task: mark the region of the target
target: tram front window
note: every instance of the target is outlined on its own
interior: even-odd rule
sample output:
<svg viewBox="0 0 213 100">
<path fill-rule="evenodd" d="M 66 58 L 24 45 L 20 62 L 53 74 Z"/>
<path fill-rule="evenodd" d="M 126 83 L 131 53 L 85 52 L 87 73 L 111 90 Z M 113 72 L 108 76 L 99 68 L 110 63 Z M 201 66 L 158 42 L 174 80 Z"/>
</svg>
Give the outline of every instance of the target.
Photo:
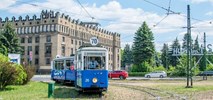
<svg viewBox="0 0 213 100">
<path fill-rule="evenodd" d="M 105 63 L 104 65 L 105 60 L 104 57 L 84 57 L 84 63 L 85 61 L 84 65 L 85 63 L 85 68 L 83 69 L 104 69 L 105 67 Z"/>
</svg>

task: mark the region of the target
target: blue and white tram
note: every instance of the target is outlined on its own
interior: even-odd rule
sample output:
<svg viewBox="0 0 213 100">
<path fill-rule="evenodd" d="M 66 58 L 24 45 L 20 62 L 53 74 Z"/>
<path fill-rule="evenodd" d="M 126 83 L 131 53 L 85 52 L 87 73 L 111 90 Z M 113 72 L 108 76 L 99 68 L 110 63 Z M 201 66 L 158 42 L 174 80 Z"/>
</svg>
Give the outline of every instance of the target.
<svg viewBox="0 0 213 100">
<path fill-rule="evenodd" d="M 54 59 L 53 60 L 51 64 L 52 69 L 51 72 L 51 79 L 57 82 L 70 82 L 74 83 L 75 81 L 76 71 L 74 67 L 75 65 L 74 66 L 75 57 L 73 56 L 69 57 L 58 57 Z"/>
<path fill-rule="evenodd" d="M 108 86 L 108 52 L 106 48 L 100 47 L 81 47 L 83 48 L 79 48 L 76 55 L 77 55 L 77 61 L 76 66 L 77 64 L 76 86 L 77 90 L 84 92 L 98 92 L 100 93 L 107 90 Z M 90 68 L 89 63 L 94 59 L 94 57 L 98 64 L 99 65 L 94 68 Z"/>
</svg>

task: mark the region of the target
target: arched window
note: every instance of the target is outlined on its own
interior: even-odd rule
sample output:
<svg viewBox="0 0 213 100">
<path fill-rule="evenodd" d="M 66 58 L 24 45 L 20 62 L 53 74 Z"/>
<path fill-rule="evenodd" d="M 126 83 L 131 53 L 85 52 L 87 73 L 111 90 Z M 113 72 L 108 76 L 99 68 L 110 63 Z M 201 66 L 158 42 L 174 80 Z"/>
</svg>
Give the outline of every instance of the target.
<svg viewBox="0 0 213 100">
<path fill-rule="evenodd" d="M 54 31 L 55 26 L 53 25 L 51 25 L 51 31 Z"/>
<path fill-rule="evenodd" d="M 31 30 L 33 34 L 34 32 L 35 34 L 35 26 L 33 26 Z"/>
<path fill-rule="evenodd" d="M 43 26 L 41 24 L 40 26 L 40 32 L 44 31 L 43 30 Z"/>
<path fill-rule="evenodd" d="M 28 28 L 29 33 L 33 32 L 31 31 L 31 27 Z"/>
<path fill-rule="evenodd" d="M 47 25 L 47 32 L 51 31 L 50 30 L 50 25 Z"/>
<path fill-rule="evenodd" d="M 43 28 L 43 32 L 46 32 L 47 28 L 46 30 L 46 25 L 44 25 Z"/>
<path fill-rule="evenodd" d="M 26 33 L 25 32 L 25 27 L 22 27 L 22 34 Z"/>
<path fill-rule="evenodd" d="M 18 33 L 21 34 L 21 28 L 18 28 Z"/>
</svg>

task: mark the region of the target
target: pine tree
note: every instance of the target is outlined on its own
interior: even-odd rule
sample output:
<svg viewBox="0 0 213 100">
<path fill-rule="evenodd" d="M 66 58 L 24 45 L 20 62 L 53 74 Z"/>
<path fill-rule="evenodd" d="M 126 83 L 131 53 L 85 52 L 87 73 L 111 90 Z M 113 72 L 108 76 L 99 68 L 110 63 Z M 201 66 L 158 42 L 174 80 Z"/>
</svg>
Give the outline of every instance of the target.
<svg viewBox="0 0 213 100">
<path fill-rule="evenodd" d="M 180 49 L 181 47 L 179 42 L 177 38 L 173 41 L 173 43 L 170 48 L 171 53 L 170 51 L 169 56 L 169 61 L 170 65 L 175 66 L 177 66 L 179 63 L 179 58 L 181 57 L 176 56 L 172 56 L 173 52 L 173 49 L 177 48 L 175 49 Z"/>
<path fill-rule="evenodd" d="M 182 46 L 182 49 L 187 50 L 187 44 L 188 34 L 186 34 L 188 33 L 184 34 Z"/>
<path fill-rule="evenodd" d="M 154 39 L 152 31 L 151 31 L 146 23 L 147 22 L 143 22 L 142 26 L 139 28 L 135 34 L 133 45 L 133 58 L 134 64 L 138 65 L 145 62 L 152 63 L 152 61 L 154 57 L 153 57 L 155 52 L 154 45 Z"/>
<path fill-rule="evenodd" d="M 164 43 L 163 47 L 161 51 L 162 52 L 161 57 L 162 63 L 164 68 L 168 69 L 169 67 L 169 59 L 168 52 L 169 54 L 169 49 L 168 45 Z"/>
<path fill-rule="evenodd" d="M 15 30 L 12 26 L 11 24 L 7 23 L 6 24 L 3 31 L 0 33 L 0 42 L 2 46 L 2 47 L 6 47 L 7 49 L 6 51 L 9 53 L 21 53 L 22 49 L 20 48 L 20 44 L 18 36 L 15 32 Z"/>
<path fill-rule="evenodd" d="M 123 54 L 122 61 L 124 66 L 130 66 L 131 63 L 132 65 L 132 52 L 129 44 L 126 44 L 124 50 L 123 49 Z"/>
</svg>

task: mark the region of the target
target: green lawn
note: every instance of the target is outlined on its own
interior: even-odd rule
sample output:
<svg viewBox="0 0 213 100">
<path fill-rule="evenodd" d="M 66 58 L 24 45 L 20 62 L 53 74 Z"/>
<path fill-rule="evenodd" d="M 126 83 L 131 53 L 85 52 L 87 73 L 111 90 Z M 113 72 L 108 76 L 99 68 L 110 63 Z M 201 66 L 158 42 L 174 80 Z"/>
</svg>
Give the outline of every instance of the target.
<svg viewBox="0 0 213 100">
<path fill-rule="evenodd" d="M 95 100 L 100 99 L 98 95 L 99 94 L 86 94 L 78 95 L 77 91 L 73 88 L 75 87 L 67 86 L 63 86 L 56 84 L 55 83 L 54 97 L 48 98 L 48 85 L 47 83 L 37 82 L 30 82 L 30 83 L 26 85 L 14 86 L 8 86 L 5 91 L 0 91 L 0 100 L 52 100 L 56 99 L 63 100 L 78 99 L 84 100 L 87 99 L 93 99 Z M 213 81 L 206 81 L 194 82 L 194 87 L 192 88 L 184 88 L 186 85 L 184 81 L 167 81 L 169 82 L 161 81 L 120 81 L 114 80 L 116 81 L 110 80 L 110 82 L 120 83 L 121 82 L 127 83 L 130 82 L 140 84 L 144 84 L 141 86 L 145 87 L 149 87 L 161 89 L 161 90 L 177 94 L 192 95 L 198 95 L 195 93 L 202 93 L 201 95 L 207 94 L 210 90 L 210 94 L 206 95 L 212 95 L 213 91 Z M 104 99 L 109 100 L 110 100 L 115 97 L 120 97 L 115 95 L 117 94 L 113 92 L 116 90 L 114 89 L 109 87 L 109 89 L 107 93 L 106 94 L 107 97 Z"/>
<path fill-rule="evenodd" d="M 0 100 L 54 100 L 52 99 L 70 100 L 71 98 L 84 99 L 90 98 L 97 99 L 99 98 L 98 94 L 91 94 L 93 95 L 88 94 L 82 95 L 78 95 L 77 91 L 71 86 L 64 86 L 56 84 L 55 83 L 54 97 L 48 98 L 48 85 L 47 83 L 37 82 L 30 82 L 30 83 L 26 85 L 14 86 L 8 86 L 5 91 L 0 91 Z"/>
<path fill-rule="evenodd" d="M 34 100 L 45 99 L 47 98 L 48 84 L 39 82 L 30 82 L 29 84 L 25 85 L 21 86 L 23 85 L 17 86 L 8 86 L 5 91 L 0 91 L 0 98 L 2 98 L 4 100 L 28 100 L 32 99 Z"/>
</svg>

